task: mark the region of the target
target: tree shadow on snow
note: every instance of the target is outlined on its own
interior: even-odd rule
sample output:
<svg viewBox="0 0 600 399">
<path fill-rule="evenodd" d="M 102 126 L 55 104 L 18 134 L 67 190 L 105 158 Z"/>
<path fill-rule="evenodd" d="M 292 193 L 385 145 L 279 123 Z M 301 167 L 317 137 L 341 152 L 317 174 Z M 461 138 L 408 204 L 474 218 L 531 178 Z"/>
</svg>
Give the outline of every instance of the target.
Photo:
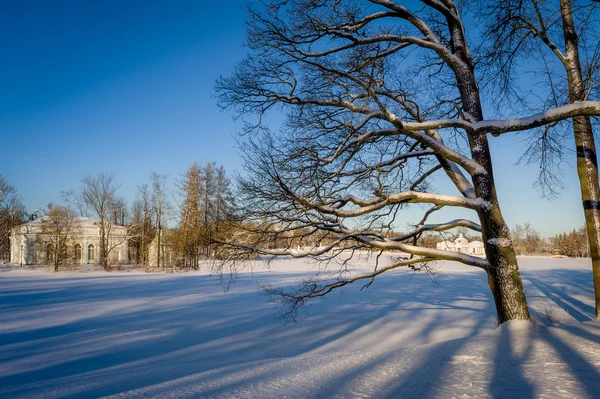
<svg viewBox="0 0 600 399">
<path fill-rule="evenodd" d="M 594 311 L 594 307 L 590 304 L 585 303 L 575 297 L 575 295 L 582 297 L 593 298 L 592 276 L 591 271 L 581 270 L 558 269 L 556 270 L 541 270 L 524 273 L 524 279 L 525 289 L 528 294 L 535 289 L 539 290 L 544 296 L 551 300 L 559 307 L 563 309 L 579 322 L 593 320 Z M 527 287 L 529 282 L 532 287 Z"/>
<path fill-rule="evenodd" d="M 281 367 L 276 370 L 256 368 L 251 374 L 246 370 L 268 361 L 284 363 L 292 356 L 365 351 L 380 351 L 359 364 L 347 364 L 311 393 L 310 397 L 332 397 L 343 387 L 350 393 L 373 375 L 392 371 L 385 383 L 372 392 L 376 397 L 434 397 L 439 394 L 440 385 L 453 369 L 452 359 L 463 350 L 467 341 L 459 339 L 429 346 L 420 352 L 406 352 L 414 361 L 409 365 L 399 365 L 392 349 L 480 334 L 495 329 L 495 309 L 484 273 L 438 273 L 438 284 L 432 284 L 426 276 L 405 271 L 380 276 L 369 289 L 360 291 L 361 286 L 349 287 L 342 295 L 334 294 L 310 308 L 310 313 L 301 315 L 297 324 L 284 325 L 275 319 L 279 312 L 256 289 L 256 279 L 265 277 L 272 281 L 288 281 L 305 275 L 293 273 L 242 274 L 230 292 L 224 293 L 214 277 L 198 275 L 168 276 L 88 276 L 73 278 L 13 278 L 0 280 L 0 325 L 6 326 L 0 336 L 0 396 L 39 395 L 51 391 L 62 397 L 94 397 L 149 388 L 152 397 L 168 390 L 189 388 L 190 384 L 215 383 L 192 396 L 219 395 L 261 381 L 291 379 L 298 370 Z M 590 309 L 571 295 L 585 293 L 591 283 L 591 274 L 559 269 L 558 274 L 536 271 L 524 274 L 527 290 L 536 289 L 555 301 L 569 304 L 579 311 L 581 320 Z M 501 397 L 507 378 L 521 397 L 532 397 L 533 391 L 521 367 L 530 355 L 531 347 L 517 353 L 512 351 L 510 332 L 502 332 L 497 338 L 497 361 L 489 389 L 494 396 Z M 549 336 L 547 342 L 565 352 L 573 364 L 586 365 L 587 361 L 555 337 Z M 598 343 L 598 336 L 578 329 L 574 334 L 588 335 L 583 338 Z"/>
</svg>

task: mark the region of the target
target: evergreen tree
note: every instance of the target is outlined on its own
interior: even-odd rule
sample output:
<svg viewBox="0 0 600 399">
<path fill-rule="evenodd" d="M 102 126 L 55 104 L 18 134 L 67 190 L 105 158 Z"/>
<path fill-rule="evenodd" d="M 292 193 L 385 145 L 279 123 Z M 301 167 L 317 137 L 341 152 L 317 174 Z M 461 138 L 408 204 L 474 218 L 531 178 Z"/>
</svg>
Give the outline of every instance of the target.
<svg viewBox="0 0 600 399">
<path fill-rule="evenodd" d="M 199 256 L 209 257 L 214 254 L 214 242 L 221 240 L 229 227 L 233 205 L 233 195 L 230 187 L 231 183 L 226 174 L 225 169 L 213 162 L 203 165 L 195 163 L 185 172 L 179 186 L 180 193 L 183 199 L 180 209 L 180 224 L 177 234 L 177 248 L 184 256 L 185 264 L 195 268 L 199 268 Z"/>
</svg>

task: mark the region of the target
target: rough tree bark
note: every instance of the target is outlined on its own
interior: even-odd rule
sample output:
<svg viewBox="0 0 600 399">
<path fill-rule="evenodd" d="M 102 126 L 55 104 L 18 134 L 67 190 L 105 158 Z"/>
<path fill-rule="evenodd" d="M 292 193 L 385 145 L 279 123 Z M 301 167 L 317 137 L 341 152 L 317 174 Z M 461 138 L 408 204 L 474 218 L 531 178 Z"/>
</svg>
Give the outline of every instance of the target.
<svg viewBox="0 0 600 399">
<path fill-rule="evenodd" d="M 483 167 L 485 173 L 476 173 L 472 177 L 476 195 L 491 205 L 483 207 L 478 210 L 484 244 L 487 258 L 490 264 L 487 270 L 488 282 L 494 297 L 499 324 L 509 320 L 526 320 L 530 318 L 518 264 L 510 235 L 510 231 L 503 217 L 496 192 L 492 162 L 487 135 L 479 133 L 468 132 L 469 144 L 473 160 Z M 484 120 L 479 91 L 475 75 L 475 69 L 465 35 L 465 28 L 459 17 L 459 12 L 456 6 L 451 2 L 447 2 L 447 8 L 449 12 L 446 16 L 454 53 L 463 64 L 450 63 L 455 75 L 465 118 L 468 122 L 476 123 Z M 436 2 L 424 1 L 434 7 Z"/>
<path fill-rule="evenodd" d="M 588 35 L 594 25 L 595 6 L 591 3 L 580 3 L 578 10 L 582 24 L 578 31 L 574 17 L 573 2 L 569 0 L 561 0 L 557 3 L 544 3 L 537 0 L 515 1 L 482 2 L 482 17 L 487 24 L 487 30 L 494 40 L 485 58 L 492 60 L 492 65 L 501 77 L 501 87 L 510 87 L 512 71 L 518 58 L 542 58 L 546 70 L 544 74 L 548 79 L 549 87 L 548 101 L 555 106 L 565 103 L 575 104 L 587 100 L 595 81 L 594 74 L 598 69 L 598 46 L 597 39 L 589 37 L 583 50 L 590 64 L 584 78 L 580 52 L 580 35 Z M 577 170 L 585 219 L 585 223 L 592 263 L 595 297 L 595 318 L 600 315 L 600 189 L 598 181 L 597 158 L 590 116 L 579 115 L 572 118 L 572 129 L 575 141 Z M 553 173 L 546 173 L 549 161 L 549 168 L 555 167 L 551 160 L 555 156 L 562 156 L 562 144 L 546 144 L 529 153 L 529 159 L 540 159 L 540 186 L 555 195 L 557 179 Z M 553 143 L 552 129 L 547 128 L 540 137 L 546 143 Z M 553 62 L 546 62 L 544 49 L 557 61 L 560 68 L 556 69 Z M 564 90 L 561 84 L 566 77 L 566 86 Z M 559 69 L 564 69 L 564 74 Z"/>
<path fill-rule="evenodd" d="M 592 126 L 589 117 L 585 116 L 573 117 L 573 128 L 575 140 L 577 157 L 577 171 L 579 179 L 582 203 L 584 211 L 586 227 L 592 263 L 595 299 L 595 318 L 600 317 L 600 187 L 598 177 L 598 171 L 597 158 Z M 579 54 L 579 40 L 574 21 L 573 15 L 572 4 L 570 0 L 560 0 L 560 8 L 563 26 L 565 50 L 565 66 L 568 83 L 569 98 L 570 102 L 583 101 L 586 97 L 585 88 Z"/>
</svg>

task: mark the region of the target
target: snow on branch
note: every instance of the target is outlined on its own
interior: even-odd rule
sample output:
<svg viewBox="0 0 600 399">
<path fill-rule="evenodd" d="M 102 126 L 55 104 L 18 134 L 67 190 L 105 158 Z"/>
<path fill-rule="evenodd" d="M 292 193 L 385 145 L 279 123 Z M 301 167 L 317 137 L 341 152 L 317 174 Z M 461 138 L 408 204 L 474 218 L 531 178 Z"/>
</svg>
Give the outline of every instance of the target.
<svg viewBox="0 0 600 399">
<path fill-rule="evenodd" d="M 434 249 L 407 244 L 390 239 L 378 240 L 368 237 L 359 236 L 355 238 L 360 242 L 373 248 L 390 251 L 391 250 L 401 251 L 412 255 L 426 257 L 436 260 L 443 260 L 456 261 L 467 265 L 485 269 L 489 268 L 489 264 L 486 259 L 458 252 Z"/>
<path fill-rule="evenodd" d="M 481 226 L 478 224 L 467 219 L 456 219 L 449 222 L 437 224 L 418 225 L 416 229 L 409 233 L 398 236 L 391 239 L 394 241 L 403 241 L 416 236 L 426 231 L 445 231 L 453 228 L 460 227 L 465 227 L 475 231 L 481 232 Z"/>
<path fill-rule="evenodd" d="M 570 104 L 558 107 L 539 113 L 527 117 L 497 120 L 485 120 L 478 122 L 472 123 L 468 121 L 459 119 L 435 120 L 420 122 L 405 122 L 398 118 L 392 115 L 388 117 L 405 131 L 414 131 L 418 132 L 427 130 L 453 128 L 457 128 L 478 133 L 491 133 L 495 136 L 505 133 L 519 131 L 523 131 L 561 121 L 570 118 L 578 116 L 600 116 L 600 101 L 577 101 Z"/>
<path fill-rule="evenodd" d="M 577 101 L 570 104 L 554 108 L 528 117 L 502 120 L 486 120 L 472 124 L 472 128 L 477 132 L 484 133 L 492 133 L 492 135 L 497 136 L 504 133 L 527 130 L 557 122 L 573 117 L 580 116 L 600 116 L 600 101 Z"/>
<path fill-rule="evenodd" d="M 228 262 L 252 259 L 252 255 L 277 257 L 286 256 L 297 258 L 312 258 L 321 259 L 325 257 L 329 259 L 336 257 L 345 250 L 376 250 L 388 252 L 400 251 L 413 257 L 425 258 L 420 261 L 425 262 L 432 260 L 445 260 L 456 261 L 471 266 L 485 269 L 489 266 L 487 260 L 479 257 L 457 252 L 422 247 L 404 242 L 425 231 L 442 231 L 461 226 L 481 232 L 481 226 L 463 218 L 440 224 L 421 225 L 412 232 L 405 235 L 389 238 L 382 231 L 362 228 L 350 228 L 344 225 L 340 219 L 336 222 L 311 220 L 305 217 L 294 218 L 288 217 L 289 224 L 277 229 L 273 224 L 259 225 L 247 229 L 253 238 L 244 242 L 234 239 L 227 242 L 218 242 L 222 249 L 223 259 Z M 300 247 L 306 238 L 310 244 L 310 237 L 314 234 L 320 235 L 319 245 L 313 244 Z M 279 242 L 276 248 L 271 248 L 266 244 Z M 325 232 L 330 232 L 328 237 L 321 234 Z M 321 239 L 326 239 L 321 245 Z"/>
<path fill-rule="evenodd" d="M 371 213 L 391 205 L 409 203 L 432 203 L 438 205 L 445 205 L 461 207 L 477 210 L 483 207 L 490 206 L 487 202 L 478 198 L 472 198 L 412 191 L 405 192 L 367 199 L 361 199 L 353 195 L 349 195 L 336 201 L 330 205 L 326 205 L 318 204 L 305 198 L 296 196 L 296 200 L 309 208 L 317 210 L 322 213 L 334 215 L 338 217 L 347 218 L 356 217 Z M 358 208 L 350 209 L 342 209 L 342 207 L 350 203 L 358 206 Z"/>
</svg>

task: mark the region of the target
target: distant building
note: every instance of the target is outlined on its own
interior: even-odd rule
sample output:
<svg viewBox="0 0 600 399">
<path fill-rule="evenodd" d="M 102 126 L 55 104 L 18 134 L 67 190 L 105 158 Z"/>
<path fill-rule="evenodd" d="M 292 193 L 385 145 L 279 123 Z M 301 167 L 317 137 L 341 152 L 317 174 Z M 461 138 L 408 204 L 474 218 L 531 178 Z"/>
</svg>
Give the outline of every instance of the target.
<svg viewBox="0 0 600 399">
<path fill-rule="evenodd" d="M 468 254 L 472 255 L 485 256 L 484 246 L 483 242 L 477 240 L 469 242 L 461 233 L 457 239 L 453 242 L 448 240 L 437 243 L 436 247 L 441 250 L 452 251 Z"/>
<path fill-rule="evenodd" d="M 154 238 L 148 247 L 148 265 L 151 267 L 170 267 L 174 265 L 176 261 L 176 253 L 175 246 L 170 242 L 172 237 L 168 234 L 161 234 L 160 255 L 160 263 L 159 265 L 157 253 L 158 247 L 158 235 L 154 237 Z"/>
<path fill-rule="evenodd" d="M 11 252 L 10 259 L 11 263 L 26 265 L 38 265 L 51 263 L 52 247 L 45 242 L 43 224 L 49 222 L 48 216 L 44 216 L 11 229 L 10 244 Z M 74 217 L 73 232 L 70 238 L 70 252 L 73 264 L 99 264 L 100 244 L 100 220 L 88 217 Z M 109 254 L 110 264 L 119 264 L 128 263 L 128 241 L 125 226 L 111 225 L 111 246 L 116 245 Z"/>
</svg>

